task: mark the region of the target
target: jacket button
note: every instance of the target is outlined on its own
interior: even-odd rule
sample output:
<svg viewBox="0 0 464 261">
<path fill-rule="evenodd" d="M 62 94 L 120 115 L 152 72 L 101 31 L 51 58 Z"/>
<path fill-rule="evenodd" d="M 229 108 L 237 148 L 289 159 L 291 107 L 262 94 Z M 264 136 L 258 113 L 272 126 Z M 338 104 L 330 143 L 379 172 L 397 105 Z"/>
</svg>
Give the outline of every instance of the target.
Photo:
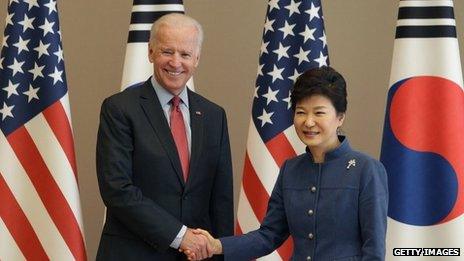
<svg viewBox="0 0 464 261">
<path fill-rule="evenodd" d="M 311 256 L 307 256 L 306 259 L 306 260 L 310 261 L 308 260 L 311 260 Z"/>
<path fill-rule="evenodd" d="M 312 193 L 315 193 L 316 191 L 316 187 L 314 186 L 312 186 L 310 190 L 311 190 Z"/>
<path fill-rule="evenodd" d="M 314 237 L 314 234 L 313 233 L 309 233 L 308 236 L 308 237 L 311 241 Z"/>
<path fill-rule="evenodd" d="M 187 196 L 183 196 L 183 200 L 187 200 L 189 198 Z"/>
<path fill-rule="evenodd" d="M 308 215 L 311 216 L 315 213 L 314 212 L 311 208 L 309 211 L 308 209 Z"/>
</svg>

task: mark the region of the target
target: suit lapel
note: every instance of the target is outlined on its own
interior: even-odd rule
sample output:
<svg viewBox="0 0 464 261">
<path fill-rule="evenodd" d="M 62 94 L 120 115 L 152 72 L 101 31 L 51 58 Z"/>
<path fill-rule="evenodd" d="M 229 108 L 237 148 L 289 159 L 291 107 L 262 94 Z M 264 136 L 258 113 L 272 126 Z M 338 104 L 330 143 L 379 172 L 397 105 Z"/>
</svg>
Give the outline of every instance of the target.
<svg viewBox="0 0 464 261">
<path fill-rule="evenodd" d="M 188 183 L 194 178 L 196 174 L 195 170 L 198 164 L 199 158 L 201 154 L 202 147 L 203 141 L 203 122 L 204 112 L 199 101 L 196 96 L 197 95 L 188 89 L 190 118 L 191 130 L 191 148 L 190 165 Z"/>
<path fill-rule="evenodd" d="M 172 136 L 171 131 L 166 118 L 162 109 L 161 105 L 157 96 L 149 79 L 142 87 L 140 98 L 140 103 L 150 123 L 150 124 L 162 145 L 168 156 L 182 185 L 185 185 L 180 161 L 174 141 Z"/>
</svg>

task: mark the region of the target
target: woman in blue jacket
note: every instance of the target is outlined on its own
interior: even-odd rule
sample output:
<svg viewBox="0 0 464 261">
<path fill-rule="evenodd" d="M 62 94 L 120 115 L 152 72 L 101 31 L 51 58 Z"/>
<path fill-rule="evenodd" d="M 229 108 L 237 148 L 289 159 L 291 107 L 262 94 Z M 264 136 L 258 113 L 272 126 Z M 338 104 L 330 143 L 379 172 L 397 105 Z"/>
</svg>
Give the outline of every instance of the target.
<svg viewBox="0 0 464 261">
<path fill-rule="evenodd" d="M 387 176 L 383 165 L 378 161 L 351 148 L 346 137 L 337 134 L 344 121 L 347 104 L 346 83 L 342 76 L 329 66 L 308 70 L 297 79 L 291 95 L 292 108 L 294 112 L 294 126 L 299 139 L 307 146 L 306 153 L 286 161 L 281 167 L 279 175 L 268 204 L 267 213 L 260 228 L 243 235 L 214 239 L 206 231 L 196 230 L 209 238 L 209 254 L 224 254 L 225 260 L 249 260 L 269 254 L 277 248 L 291 235 L 294 242 L 294 249 L 292 260 L 384 260 L 388 197 Z M 191 254 L 189 259 L 196 259 Z"/>
</svg>

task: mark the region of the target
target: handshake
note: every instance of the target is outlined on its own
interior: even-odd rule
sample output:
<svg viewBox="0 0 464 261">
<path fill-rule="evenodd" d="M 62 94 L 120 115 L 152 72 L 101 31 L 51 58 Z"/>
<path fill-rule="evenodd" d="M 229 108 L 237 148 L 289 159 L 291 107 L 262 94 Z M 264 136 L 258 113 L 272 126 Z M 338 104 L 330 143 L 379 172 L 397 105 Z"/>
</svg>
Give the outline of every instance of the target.
<svg viewBox="0 0 464 261">
<path fill-rule="evenodd" d="M 212 257 L 214 255 L 218 254 L 222 254 L 222 245 L 220 241 L 211 236 L 210 232 L 200 229 L 194 229 L 188 228 L 183 238 L 180 246 L 179 251 L 184 253 L 187 256 L 188 260 L 201 260 Z"/>
</svg>

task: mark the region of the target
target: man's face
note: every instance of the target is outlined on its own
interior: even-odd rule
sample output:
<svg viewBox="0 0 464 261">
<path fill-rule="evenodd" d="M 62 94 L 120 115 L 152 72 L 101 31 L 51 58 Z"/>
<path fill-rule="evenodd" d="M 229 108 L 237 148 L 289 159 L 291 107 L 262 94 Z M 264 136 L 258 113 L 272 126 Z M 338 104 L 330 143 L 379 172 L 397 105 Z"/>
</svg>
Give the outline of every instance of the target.
<svg viewBox="0 0 464 261">
<path fill-rule="evenodd" d="M 161 25 L 157 33 L 155 41 L 149 44 L 149 60 L 154 66 L 154 75 L 157 82 L 164 88 L 171 93 L 175 95 L 179 94 L 186 85 L 187 81 L 190 79 L 199 63 L 199 52 L 197 42 L 198 33 L 195 27 L 191 26 L 179 28 L 167 25 Z"/>
</svg>

